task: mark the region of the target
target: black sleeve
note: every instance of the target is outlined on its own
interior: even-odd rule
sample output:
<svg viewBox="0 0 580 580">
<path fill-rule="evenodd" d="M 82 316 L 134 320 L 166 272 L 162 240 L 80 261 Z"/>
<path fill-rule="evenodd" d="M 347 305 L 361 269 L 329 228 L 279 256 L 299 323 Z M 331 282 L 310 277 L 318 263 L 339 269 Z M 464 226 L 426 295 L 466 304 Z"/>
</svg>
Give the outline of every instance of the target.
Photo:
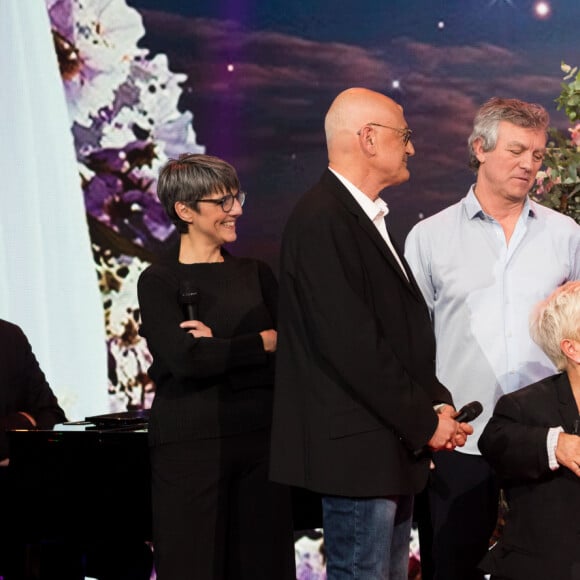
<svg viewBox="0 0 580 580">
<path fill-rule="evenodd" d="M 505 395 L 498 400 L 492 417 L 486 426 L 478 442 L 479 448 L 483 456 L 502 478 L 536 479 L 550 472 L 547 451 L 547 437 L 549 428 L 530 424 L 526 420 L 526 414 L 517 397 Z"/>
<path fill-rule="evenodd" d="M 31 424 L 20 412 L 26 412 L 34 418 L 39 429 L 50 429 L 56 424 L 66 421 L 66 417 L 46 379 L 32 350 L 30 343 L 20 328 L 14 325 L 3 326 L 0 341 L 4 353 L 4 357 L 1 363 L 3 367 L 0 379 L 0 384 L 3 412 L 0 418 L 0 458 L 7 455 L 7 442 L 5 430 L 16 428 L 32 428 Z"/>
<path fill-rule="evenodd" d="M 154 357 L 160 357 L 173 375 L 180 380 L 210 377 L 223 374 L 232 369 L 261 364 L 266 364 L 267 359 L 259 333 L 250 333 L 228 338 L 195 338 L 179 326 L 182 321 L 182 314 L 177 298 L 177 287 L 172 280 L 149 268 L 141 274 L 138 283 L 138 296 L 142 321 L 141 334 L 146 338 L 148 346 Z"/>
</svg>

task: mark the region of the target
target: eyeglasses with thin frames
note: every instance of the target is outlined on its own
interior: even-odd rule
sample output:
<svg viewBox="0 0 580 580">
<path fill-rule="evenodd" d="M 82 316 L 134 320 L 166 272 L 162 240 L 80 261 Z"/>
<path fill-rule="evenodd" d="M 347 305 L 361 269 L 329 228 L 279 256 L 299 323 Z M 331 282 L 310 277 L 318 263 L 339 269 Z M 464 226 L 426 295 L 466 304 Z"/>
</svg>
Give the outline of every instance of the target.
<svg viewBox="0 0 580 580">
<path fill-rule="evenodd" d="M 242 207 L 245 202 L 246 196 L 246 192 L 240 191 L 236 194 L 228 194 L 220 198 L 214 199 L 200 199 L 196 202 L 202 202 L 211 203 L 215 205 L 221 205 L 222 210 L 226 213 L 230 212 L 234 205 L 234 201 L 237 200 Z"/>
<path fill-rule="evenodd" d="M 374 126 L 378 127 L 387 128 L 399 132 L 402 136 L 403 140 L 403 144 L 406 146 L 409 142 L 411 138 L 413 131 L 408 128 L 399 128 L 388 126 L 373 122 L 369 122 L 363 126 Z M 357 134 L 359 137 L 364 127 L 357 132 Z"/>
</svg>

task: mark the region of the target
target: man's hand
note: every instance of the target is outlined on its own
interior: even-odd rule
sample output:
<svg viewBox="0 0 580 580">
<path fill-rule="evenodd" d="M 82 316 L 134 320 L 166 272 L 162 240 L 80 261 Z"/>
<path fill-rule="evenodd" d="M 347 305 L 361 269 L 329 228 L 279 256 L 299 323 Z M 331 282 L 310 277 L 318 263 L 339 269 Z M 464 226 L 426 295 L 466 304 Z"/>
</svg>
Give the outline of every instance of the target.
<svg viewBox="0 0 580 580">
<path fill-rule="evenodd" d="M 454 438 L 455 445 L 458 447 L 464 446 L 469 435 L 473 434 L 474 430 L 472 426 L 468 423 L 458 423 L 458 428 Z"/>
<path fill-rule="evenodd" d="M 431 450 L 436 451 L 445 450 L 443 449 L 451 450 L 456 447 L 455 438 L 457 434 L 460 424 L 454 420 L 450 413 L 443 411 L 437 414 L 438 420 L 438 425 L 433 435 L 427 444 Z"/>
<path fill-rule="evenodd" d="M 580 477 L 580 436 L 564 433 L 560 433 L 558 439 L 555 452 L 557 461 L 561 465 L 566 467 L 578 477 Z"/>
<path fill-rule="evenodd" d="M 454 447 L 460 447 L 464 446 L 469 435 L 473 434 L 474 429 L 470 424 L 465 422 L 460 422 L 462 423 L 457 423 L 457 428 L 455 434 L 453 438 Z M 447 415 L 453 419 L 459 414 L 451 405 L 446 405 L 441 407 L 438 413 Z"/>
<path fill-rule="evenodd" d="M 18 413 L 25 417 L 33 427 L 37 428 L 37 424 L 36 421 L 33 416 L 28 413 L 24 411 L 19 411 Z"/>
</svg>

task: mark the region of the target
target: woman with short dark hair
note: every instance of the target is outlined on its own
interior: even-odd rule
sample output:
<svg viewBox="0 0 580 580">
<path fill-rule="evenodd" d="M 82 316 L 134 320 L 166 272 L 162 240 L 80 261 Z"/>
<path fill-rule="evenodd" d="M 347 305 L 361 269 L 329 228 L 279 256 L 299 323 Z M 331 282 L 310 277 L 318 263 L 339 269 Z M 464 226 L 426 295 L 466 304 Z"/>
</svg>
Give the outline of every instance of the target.
<svg viewBox="0 0 580 580">
<path fill-rule="evenodd" d="M 148 424 L 151 452 L 154 547 L 158 580 L 193 580 L 238 579 L 289 580 L 295 578 L 290 494 L 288 488 L 268 482 L 268 459 L 276 345 L 277 283 L 269 267 L 259 260 L 235 257 L 222 249 L 224 244 L 237 240 L 236 228 L 245 199 L 234 168 L 223 160 L 205 155 L 187 154 L 168 162 L 160 172 L 157 193 L 169 217 L 174 221 L 181 235 L 179 245 L 171 257 L 150 266 L 140 277 L 138 291 L 142 320 L 141 334 L 146 338 L 153 360 L 149 373 L 157 388 Z"/>
</svg>

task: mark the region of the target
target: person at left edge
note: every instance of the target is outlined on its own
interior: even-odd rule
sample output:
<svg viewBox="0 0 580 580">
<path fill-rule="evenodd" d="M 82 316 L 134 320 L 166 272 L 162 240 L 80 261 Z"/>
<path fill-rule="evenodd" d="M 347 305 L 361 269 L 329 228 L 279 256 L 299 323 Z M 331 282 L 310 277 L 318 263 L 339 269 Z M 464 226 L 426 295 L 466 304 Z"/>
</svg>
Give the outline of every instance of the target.
<svg viewBox="0 0 580 580">
<path fill-rule="evenodd" d="M 0 466 L 7 466 L 9 462 L 9 449 L 6 431 L 10 429 L 52 429 L 54 425 L 66 421 L 65 413 L 60 406 L 40 367 L 27 338 L 19 326 L 4 320 L 0 320 Z"/>
<path fill-rule="evenodd" d="M 11 429 L 52 429 L 55 424 L 66 422 L 66 416 L 50 386 L 34 354 L 28 339 L 20 327 L 5 320 L 0 320 L 0 515 L 5 524 L 0 524 L 0 576 L 15 577 L 21 572 L 13 572 L 22 547 L 15 545 L 13 535 L 6 527 L 6 522 L 10 519 L 7 515 L 7 510 L 12 510 L 14 517 L 18 517 L 18 508 L 6 491 L 9 487 L 9 466 L 10 452 L 7 431 Z"/>
<path fill-rule="evenodd" d="M 208 155 L 186 154 L 168 162 L 160 171 L 157 190 L 160 201 L 180 232 L 180 242 L 171 255 L 148 267 L 139 278 L 138 295 L 142 319 L 141 334 L 146 338 L 153 360 L 149 373 L 157 388 L 150 415 L 149 432 L 151 449 L 154 553 L 158 580 L 289 580 L 295 578 L 290 489 L 267 480 L 276 330 L 277 283 L 270 269 L 261 261 L 233 256 L 221 247 L 236 240 L 236 222 L 241 216 L 245 196 L 233 166 L 220 159 Z M 196 288 L 198 320 L 185 320 L 178 296 L 184 281 Z"/>
</svg>

